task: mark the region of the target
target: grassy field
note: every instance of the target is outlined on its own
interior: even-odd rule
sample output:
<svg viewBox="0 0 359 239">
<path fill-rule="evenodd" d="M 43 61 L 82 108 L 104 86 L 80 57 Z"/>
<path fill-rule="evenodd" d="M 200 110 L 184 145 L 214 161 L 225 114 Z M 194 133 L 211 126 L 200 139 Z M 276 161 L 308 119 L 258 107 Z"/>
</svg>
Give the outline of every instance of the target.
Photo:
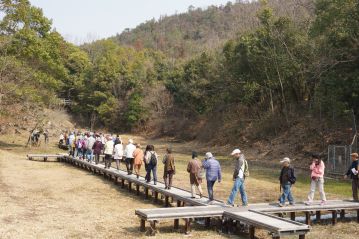
<svg viewBox="0 0 359 239">
<path fill-rule="evenodd" d="M 162 207 L 162 204 L 153 204 L 151 200 L 146 200 L 142 197 L 138 197 L 97 176 L 60 163 L 27 161 L 25 157 L 26 153 L 50 153 L 59 152 L 55 145 L 55 139 L 50 146 L 28 149 L 23 147 L 27 140 L 18 136 L 0 136 L 0 186 L 1 190 L 0 199 L 0 238 L 116 238 L 120 237 L 135 238 L 147 238 L 144 234 L 138 231 L 139 223 L 138 219 L 134 214 L 134 210 L 138 208 L 147 208 Z M 264 202 L 276 202 L 279 195 L 278 177 L 280 166 L 276 169 L 268 168 L 250 167 L 251 174 L 246 183 L 247 192 L 249 197 L 249 203 Z M 190 158 L 190 153 L 194 148 L 204 153 L 207 149 L 196 144 L 170 142 L 175 152 L 177 173 L 174 179 L 174 185 L 189 190 L 189 179 L 185 169 Z M 354 238 L 352 232 L 358 233 L 358 224 L 354 222 L 340 223 L 334 227 L 330 225 L 315 225 L 308 238 Z M 223 171 L 223 183 L 215 185 L 215 197 L 222 200 L 226 200 L 232 186 L 232 161 L 222 156 L 220 159 Z M 346 181 L 326 180 L 326 191 L 329 199 L 345 199 L 350 198 L 350 184 Z M 305 172 L 300 174 L 293 190 L 297 201 L 305 200 L 309 187 L 309 176 Z M 194 225 L 192 238 L 238 238 L 238 236 L 221 234 L 207 229 L 199 225 Z M 164 222 L 159 225 L 160 232 L 155 238 L 184 238 L 183 229 L 175 232 L 172 228 L 172 222 Z M 168 140 L 154 140 L 150 143 L 155 145 L 159 154 L 163 156 Z M 259 230 L 256 234 L 258 238 L 269 238 L 266 232 Z M 146 144 L 148 140 L 134 136 L 136 141 Z M 162 178 L 162 167 L 160 166 L 158 176 Z M 247 238 L 244 234 L 240 238 Z M 130 136 L 124 136 L 125 140 Z"/>
</svg>

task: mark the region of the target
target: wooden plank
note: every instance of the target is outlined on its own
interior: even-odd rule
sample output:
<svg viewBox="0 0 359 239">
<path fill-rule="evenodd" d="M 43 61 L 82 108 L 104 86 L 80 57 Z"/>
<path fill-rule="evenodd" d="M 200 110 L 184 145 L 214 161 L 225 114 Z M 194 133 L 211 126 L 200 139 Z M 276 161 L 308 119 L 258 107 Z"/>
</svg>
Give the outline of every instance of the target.
<svg viewBox="0 0 359 239">
<path fill-rule="evenodd" d="M 291 233 L 302 234 L 302 232 L 306 232 L 310 230 L 310 227 L 307 225 L 274 216 L 262 213 L 248 210 L 250 211 L 237 212 L 237 213 L 226 211 L 224 212 L 224 216 L 231 219 L 238 220 L 246 224 L 266 229 L 278 235 L 285 233 Z"/>
</svg>

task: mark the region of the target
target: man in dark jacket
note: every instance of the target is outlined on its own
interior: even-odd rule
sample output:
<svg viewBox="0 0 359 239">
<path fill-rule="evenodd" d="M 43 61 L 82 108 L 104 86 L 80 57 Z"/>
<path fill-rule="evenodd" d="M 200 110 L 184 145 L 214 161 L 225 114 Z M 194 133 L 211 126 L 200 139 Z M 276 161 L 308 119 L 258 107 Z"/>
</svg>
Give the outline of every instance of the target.
<svg viewBox="0 0 359 239">
<path fill-rule="evenodd" d="M 346 180 L 348 177 L 349 176 L 352 180 L 352 192 L 354 201 L 359 201 L 358 197 L 359 179 L 358 175 L 359 173 L 359 157 L 358 153 L 352 153 L 351 155 L 352 159 L 352 163 L 344 177 Z"/>
<path fill-rule="evenodd" d="M 282 167 L 279 179 L 280 183 L 281 190 L 283 190 L 283 192 L 280 198 L 279 199 L 279 206 L 282 207 L 285 205 L 285 201 L 287 198 L 291 206 L 295 204 L 291 191 L 292 184 L 296 183 L 295 182 L 295 176 L 294 169 L 290 164 L 290 159 L 286 157 L 281 161 L 279 162 L 281 163 L 283 167 Z"/>
</svg>

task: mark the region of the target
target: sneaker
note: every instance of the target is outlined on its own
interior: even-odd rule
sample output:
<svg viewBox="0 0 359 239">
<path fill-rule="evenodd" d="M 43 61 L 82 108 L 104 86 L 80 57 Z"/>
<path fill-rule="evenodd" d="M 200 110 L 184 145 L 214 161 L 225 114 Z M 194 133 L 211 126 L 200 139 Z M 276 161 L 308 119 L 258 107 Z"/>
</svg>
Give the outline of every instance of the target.
<svg viewBox="0 0 359 239">
<path fill-rule="evenodd" d="M 322 206 L 326 204 L 326 201 L 321 201 L 320 206 Z"/>
<path fill-rule="evenodd" d="M 296 203 L 292 202 L 291 201 L 290 206 L 295 206 L 295 204 Z"/>
<path fill-rule="evenodd" d="M 309 202 L 305 202 L 305 205 L 308 206 L 312 205 L 312 203 L 308 201 Z"/>
<path fill-rule="evenodd" d="M 284 204 L 280 203 L 278 203 L 279 208 L 280 207 L 284 207 Z"/>
<path fill-rule="evenodd" d="M 226 201 L 225 206 L 230 207 L 234 207 L 234 205 L 227 202 Z"/>
</svg>

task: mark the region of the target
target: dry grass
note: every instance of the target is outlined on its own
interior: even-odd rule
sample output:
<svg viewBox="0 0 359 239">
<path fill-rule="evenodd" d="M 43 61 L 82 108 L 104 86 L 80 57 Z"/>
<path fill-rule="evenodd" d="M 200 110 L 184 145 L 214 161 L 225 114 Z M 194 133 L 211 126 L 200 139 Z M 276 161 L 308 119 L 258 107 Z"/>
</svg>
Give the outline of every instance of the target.
<svg viewBox="0 0 359 239">
<path fill-rule="evenodd" d="M 116 238 L 120 237 L 135 238 L 146 238 L 145 234 L 138 231 L 139 222 L 134 213 L 135 208 L 151 208 L 163 206 L 153 204 L 151 200 L 144 200 L 142 196 L 138 197 L 120 189 L 112 183 L 90 173 L 58 163 L 45 163 L 25 160 L 26 153 L 33 152 L 58 152 L 55 146 L 49 146 L 31 150 L 23 148 L 26 138 L 17 136 L 0 136 L 0 186 L 1 190 L 0 199 L 0 238 Z M 270 177 L 271 173 L 261 173 L 261 171 L 254 171 L 246 184 L 250 202 L 275 201 L 279 194 L 275 176 Z M 190 156 L 188 152 L 195 147 L 199 149 L 198 145 L 171 142 L 172 146 L 176 152 L 177 170 L 174 182 L 176 186 L 189 189 L 188 176 L 184 169 Z M 315 226 L 307 238 L 353 238 L 353 232 L 358 231 L 356 223 L 340 223 L 336 226 Z M 222 183 L 216 185 L 215 197 L 225 200 L 228 196 L 232 183 L 230 162 L 222 160 L 224 174 Z M 236 236 L 223 235 L 207 229 L 202 226 L 195 225 L 192 235 L 193 238 L 233 238 Z M 155 238 L 184 238 L 181 229 L 178 233 L 172 229 L 172 221 L 159 224 L 160 232 Z M 299 185 L 294 190 L 297 198 L 304 198 L 308 189 L 308 185 Z M 159 154 L 163 155 L 167 141 L 157 140 L 152 143 L 157 146 Z M 267 238 L 267 233 L 263 231 L 258 231 L 257 236 L 261 238 Z M 147 140 L 137 137 L 133 137 L 144 145 Z M 342 196 L 332 193 L 329 198 L 342 198 Z M 163 173 L 161 166 L 158 173 L 160 179 Z M 277 174 L 277 170 L 272 172 L 273 176 Z M 131 136 L 123 136 L 125 140 Z M 54 139 L 52 145 L 56 143 Z"/>
</svg>

